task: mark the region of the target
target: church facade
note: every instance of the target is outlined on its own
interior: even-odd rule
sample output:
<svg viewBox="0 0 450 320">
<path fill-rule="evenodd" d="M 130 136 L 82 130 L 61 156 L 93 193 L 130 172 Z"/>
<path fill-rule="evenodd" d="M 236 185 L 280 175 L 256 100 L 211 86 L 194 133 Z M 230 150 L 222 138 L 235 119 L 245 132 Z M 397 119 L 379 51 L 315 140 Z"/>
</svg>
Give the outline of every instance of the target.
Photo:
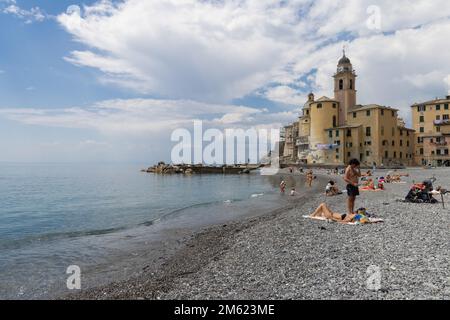
<svg viewBox="0 0 450 320">
<path fill-rule="evenodd" d="M 365 166 L 376 166 L 410 166 L 415 164 L 415 134 L 413 129 L 406 128 L 403 120 L 399 118 L 397 109 L 376 104 L 364 105 L 357 104 L 357 76 L 350 60 L 345 54 L 339 61 L 334 77 L 334 98 L 324 96 L 317 99 L 313 93 L 309 94 L 308 99 L 301 111 L 301 115 L 297 121 L 284 128 L 283 136 L 284 146 L 281 157 L 282 162 L 292 164 L 327 165 L 344 165 L 351 159 L 356 158 Z"/>
</svg>

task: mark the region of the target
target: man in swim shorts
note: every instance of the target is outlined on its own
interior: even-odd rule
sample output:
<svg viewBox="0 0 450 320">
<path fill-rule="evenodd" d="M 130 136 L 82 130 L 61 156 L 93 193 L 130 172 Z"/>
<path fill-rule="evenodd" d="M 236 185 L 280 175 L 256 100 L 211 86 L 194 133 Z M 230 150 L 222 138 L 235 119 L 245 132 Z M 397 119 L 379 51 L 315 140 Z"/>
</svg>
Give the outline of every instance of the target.
<svg viewBox="0 0 450 320">
<path fill-rule="evenodd" d="M 360 162 L 356 159 L 352 159 L 349 164 L 345 171 L 344 180 L 347 184 L 347 188 L 346 186 L 348 197 L 347 202 L 348 214 L 354 214 L 356 197 L 359 196 L 359 178 L 361 177 L 360 166 Z"/>
</svg>

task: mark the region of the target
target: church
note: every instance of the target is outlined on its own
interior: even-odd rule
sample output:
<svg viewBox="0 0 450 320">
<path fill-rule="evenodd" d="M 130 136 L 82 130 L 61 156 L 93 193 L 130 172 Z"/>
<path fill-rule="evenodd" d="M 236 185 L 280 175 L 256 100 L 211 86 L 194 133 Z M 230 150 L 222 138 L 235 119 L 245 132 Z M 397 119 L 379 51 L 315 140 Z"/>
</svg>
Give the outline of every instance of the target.
<svg viewBox="0 0 450 320">
<path fill-rule="evenodd" d="M 312 92 L 308 95 L 308 99 L 301 111 L 301 115 L 297 121 L 282 130 L 281 143 L 283 147 L 280 154 L 281 162 L 285 164 L 330 165 L 345 165 L 350 159 L 357 158 L 364 166 L 409 166 L 414 165 L 414 147 L 415 131 L 405 127 L 405 123 L 398 115 L 398 110 L 390 107 L 375 104 L 363 105 L 357 104 L 357 76 L 350 60 L 344 53 L 343 57 L 339 60 L 334 78 L 334 98 L 324 96 L 317 99 Z"/>
</svg>

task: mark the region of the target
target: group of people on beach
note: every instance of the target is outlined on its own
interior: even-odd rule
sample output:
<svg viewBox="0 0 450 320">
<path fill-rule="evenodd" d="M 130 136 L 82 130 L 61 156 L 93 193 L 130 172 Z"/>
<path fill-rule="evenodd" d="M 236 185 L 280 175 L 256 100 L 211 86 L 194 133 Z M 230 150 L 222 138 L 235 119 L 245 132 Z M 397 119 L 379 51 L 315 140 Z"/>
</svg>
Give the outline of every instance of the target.
<svg viewBox="0 0 450 320">
<path fill-rule="evenodd" d="M 332 172 L 328 171 L 330 174 L 332 173 L 336 175 L 343 174 L 343 178 L 347 185 L 346 190 L 348 197 L 347 204 L 348 212 L 345 214 L 341 214 L 334 212 L 324 203 L 319 206 L 311 216 L 314 218 L 320 217 L 339 222 L 347 223 L 357 221 L 361 223 L 366 223 L 370 221 L 368 218 L 364 208 L 359 209 L 355 213 L 355 204 L 356 198 L 359 194 L 359 179 L 364 176 L 372 176 L 370 171 L 364 174 L 361 173 L 359 160 L 353 159 L 345 170 L 346 171 L 340 172 L 339 168 L 335 168 Z M 334 196 L 342 193 L 337 186 L 336 181 L 330 180 L 327 185 L 325 192 L 326 196 Z M 311 188 L 316 177 L 312 170 L 308 170 L 305 175 L 306 179 L 306 187 Z M 283 178 L 280 184 L 280 191 L 283 195 L 286 193 L 287 183 Z M 290 196 L 295 196 L 297 193 L 294 187 L 290 191 Z M 289 173 L 293 173 L 293 168 L 289 168 Z"/>
<path fill-rule="evenodd" d="M 361 224 L 381 222 L 381 219 L 377 219 L 369 214 L 364 207 L 355 210 L 357 196 L 358 197 L 361 191 L 381 191 L 385 190 L 385 184 L 396 183 L 404 183 L 401 178 L 410 176 L 408 173 L 401 173 L 396 170 L 390 171 L 384 176 L 374 176 L 376 166 L 373 171 L 369 170 L 364 173 L 361 170 L 360 162 L 356 159 L 351 159 L 345 170 L 341 171 L 338 167 L 332 170 L 327 170 L 327 175 L 342 175 L 343 179 L 346 184 L 346 190 L 340 191 L 335 180 L 330 180 L 327 184 L 325 190 L 325 195 L 329 197 L 343 194 L 345 191 L 347 194 L 347 213 L 342 214 L 332 211 L 325 203 L 321 203 L 317 209 L 308 217 L 313 219 L 328 220 L 344 223 Z M 419 184 L 414 184 L 406 198 L 405 202 L 426 203 L 433 203 L 437 202 L 432 195 L 440 194 L 441 196 L 450 192 L 439 187 L 435 190 L 432 186 L 430 181 Z M 307 187 L 311 188 L 316 177 L 311 169 L 305 173 Z M 286 191 L 287 183 L 283 180 L 280 184 L 280 190 L 283 195 Z M 294 187 L 289 194 L 292 196 L 298 195 Z M 293 173 L 293 169 L 291 167 L 288 172 Z M 303 168 L 300 173 L 304 173 Z"/>
<path fill-rule="evenodd" d="M 306 174 L 306 186 L 310 188 L 312 187 L 313 180 L 316 178 L 312 170 L 309 170 Z M 283 194 L 287 193 L 286 192 L 287 184 L 285 180 L 283 178 L 279 185 L 280 189 L 280 193 Z M 295 187 L 292 187 L 290 192 L 290 196 L 296 196 L 297 194 Z M 291 168 L 289 168 L 289 172 L 292 173 L 293 173 L 293 169 Z"/>
<path fill-rule="evenodd" d="M 363 224 L 372 222 L 371 221 L 365 208 L 361 208 L 355 211 L 355 207 L 356 197 L 360 195 L 359 188 L 360 184 L 359 183 L 360 178 L 367 175 L 371 172 L 363 174 L 360 169 L 360 162 L 356 159 L 352 159 L 345 170 L 343 179 L 346 183 L 347 201 L 347 214 L 341 214 L 333 211 L 324 203 L 320 204 L 318 208 L 309 216 L 312 218 L 325 218 L 329 220 L 344 223 L 359 223 Z M 339 190 L 335 185 L 334 181 L 330 181 L 326 188 L 326 195 L 334 195 L 338 194 Z"/>
</svg>

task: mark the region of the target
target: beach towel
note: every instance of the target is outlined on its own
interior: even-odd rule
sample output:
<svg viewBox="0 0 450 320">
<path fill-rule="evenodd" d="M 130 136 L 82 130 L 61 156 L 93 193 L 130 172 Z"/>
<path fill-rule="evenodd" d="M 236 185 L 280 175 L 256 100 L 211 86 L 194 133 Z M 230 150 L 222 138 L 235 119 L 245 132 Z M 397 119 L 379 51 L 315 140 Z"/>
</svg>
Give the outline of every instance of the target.
<svg viewBox="0 0 450 320">
<path fill-rule="evenodd" d="M 316 220 L 321 221 L 330 221 L 335 222 L 324 217 L 312 217 L 308 215 L 309 216 L 303 216 L 303 218 L 308 219 Z M 369 224 L 385 222 L 384 221 L 383 219 L 375 218 L 369 218 Z M 346 222 L 348 223 L 343 223 L 341 224 L 352 225 L 358 225 L 361 223 L 353 222 Z"/>
</svg>

